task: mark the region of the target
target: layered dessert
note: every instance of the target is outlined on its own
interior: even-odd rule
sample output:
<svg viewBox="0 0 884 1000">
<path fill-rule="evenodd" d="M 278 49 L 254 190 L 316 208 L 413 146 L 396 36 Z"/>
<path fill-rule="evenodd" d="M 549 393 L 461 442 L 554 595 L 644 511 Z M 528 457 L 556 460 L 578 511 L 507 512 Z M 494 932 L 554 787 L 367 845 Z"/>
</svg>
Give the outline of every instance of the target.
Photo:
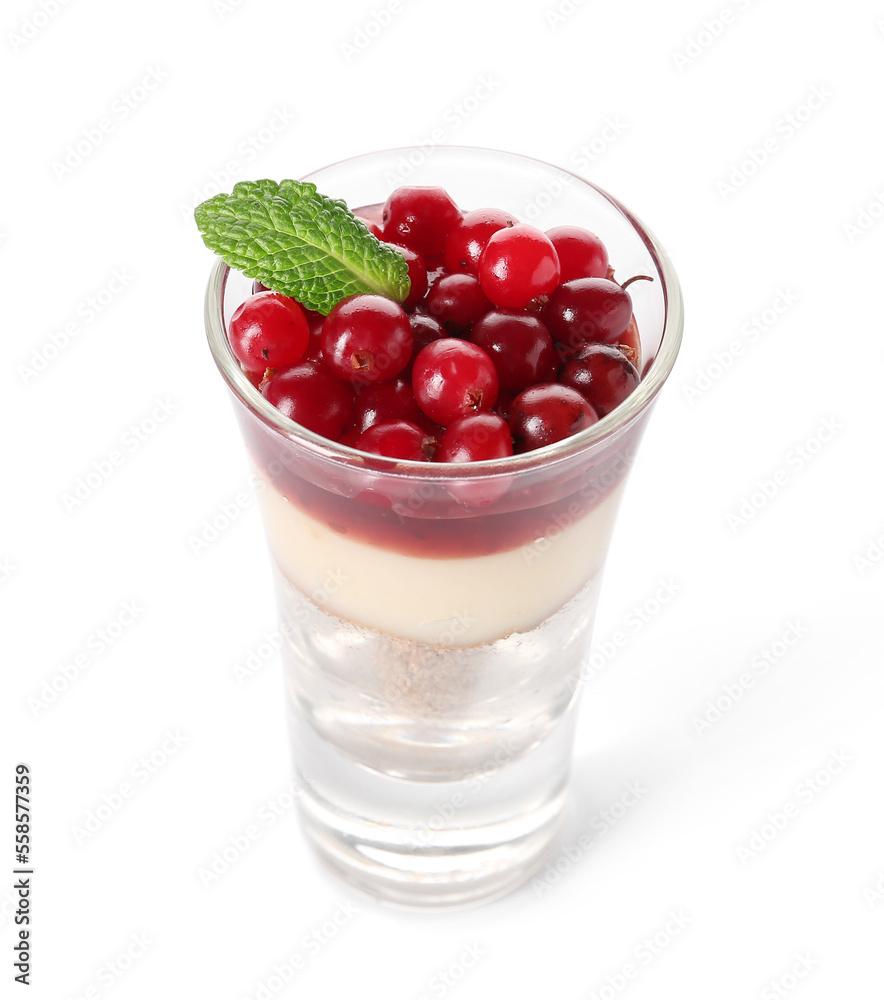
<svg viewBox="0 0 884 1000">
<path fill-rule="evenodd" d="M 270 424 L 255 401 L 239 414 L 251 456 L 275 571 L 287 648 L 287 680 L 293 703 L 323 740 L 381 774 L 436 782 L 462 779 L 481 768 L 490 748 L 505 741 L 512 761 L 545 739 L 573 699 L 591 632 L 599 580 L 622 489 L 640 435 L 641 415 L 629 421 L 590 451 L 568 448 L 568 439 L 600 422 L 626 399 L 640 382 L 641 344 L 627 286 L 641 274 L 617 283 L 603 240 L 587 229 L 567 224 L 542 232 L 501 209 L 461 210 L 442 188 L 399 188 L 383 204 L 359 208 L 351 220 L 400 264 L 396 295 L 359 291 L 335 301 L 324 286 L 314 298 L 279 291 L 271 265 L 225 299 L 229 346 L 253 387 L 281 416 Z M 311 434 L 284 433 L 289 420 Z"/>
<path fill-rule="evenodd" d="M 625 207 L 587 182 L 529 158 L 477 149 L 436 147 L 369 154 L 325 168 L 306 181 L 247 181 L 197 207 L 196 218 L 207 244 L 220 258 L 210 278 L 205 319 L 215 360 L 230 388 L 255 475 L 277 587 L 291 741 L 299 785 L 302 827 L 325 862 L 376 897 L 413 906 L 460 905 L 501 894 L 523 881 L 542 860 L 562 816 L 575 722 L 575 698 L 589 645 L 604 561 L 622 490 L 653 400 L 674 361 L 681 330 L 681 307 L 676 278 L 656 241 Z M 394 180 L 405 165 L 409 183 Z M 501 207 L 484 207 L 490 192 Z"/>
</svg>

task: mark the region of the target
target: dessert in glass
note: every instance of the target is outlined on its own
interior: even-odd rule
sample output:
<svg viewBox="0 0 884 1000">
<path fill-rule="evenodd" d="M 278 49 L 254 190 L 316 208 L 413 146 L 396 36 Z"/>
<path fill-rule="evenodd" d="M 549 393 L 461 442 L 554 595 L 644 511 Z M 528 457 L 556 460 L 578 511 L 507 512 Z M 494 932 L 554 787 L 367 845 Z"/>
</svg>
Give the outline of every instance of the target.
<svg viewBox="0 0 884 1000">
<path fill-rule="evenodd" d="M 440 147 L 381 151 L 335 164 L 307 177 L 323 194 L 342 200 L 370 225 L 384 226 L 379 207 L 401 186 L 441 186 L 463 212 L 497 205 L 541 230 L 577 226 L 601 235 L 617 275 L 643 277 L 629 287 L 632 317 L 620 345 L 641 374 L 625 398 L 608 413 L 601 409 L 575 433 L 519 452 L 519 433 L 533 434 L 531 420 L 518 424 L 522 393 L 498 403 L 517 443 L 517 453 L 475 461 L 422 461 L 362 451 L 355 433 L 332 440 L 287 418 L 236 360 L 228 338 L 231 317 L 253 292 L 253 281 L 219 260 L 212 271 L 206 301 L 207 331 L 216 362 L 228 385 L 255 475 L 276 584 L 288 713 L 303 828 L 321 858 L 349 883 L 380 900 L 410 907 L 455 907 L 489 900 L 517 887 L 542 865 L 563 817 L 582 667 L 588 655 L 603 566 L 625 481 L 654 400 L 673 366 L 682 333 L 682 303 L 676 275 L 663 248 L 630 211 L 588 181 L 527 157 L 474 148 Z M 494 324 L 472 322 L 407 362 L 414 385 L 450 339 L 482 343 L 493 357 Z M 580 388 L 585 352 L 559 342 L 552 377 Z M 555 292 L 531 304 L 539 316 L 554 306 Z"/>
</svg>

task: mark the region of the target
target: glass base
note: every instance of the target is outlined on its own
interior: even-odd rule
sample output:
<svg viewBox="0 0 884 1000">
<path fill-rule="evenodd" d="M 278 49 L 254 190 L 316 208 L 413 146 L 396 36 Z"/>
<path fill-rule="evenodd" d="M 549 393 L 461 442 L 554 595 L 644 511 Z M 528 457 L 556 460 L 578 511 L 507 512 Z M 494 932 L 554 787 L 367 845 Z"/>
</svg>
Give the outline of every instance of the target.
<svg viewBox="0 0 884 1000">
<path fill-rule="evenodd" d="M 298 769 L 302 828 L 323 862 L 355 888 L 381 902 L 409 908 L 460 908 L 487 902 L 519 887 L 541 867 L 562 821 L 573 736 L 573 711 L 569 711 L 548 739 L 513 761 L 491 746 L 485 766 L 459 780 L 428 783 L 383 774 L 365 767 L 322 739 L 294 708 L 290 713 L 290 727 Z"/>
</svg>

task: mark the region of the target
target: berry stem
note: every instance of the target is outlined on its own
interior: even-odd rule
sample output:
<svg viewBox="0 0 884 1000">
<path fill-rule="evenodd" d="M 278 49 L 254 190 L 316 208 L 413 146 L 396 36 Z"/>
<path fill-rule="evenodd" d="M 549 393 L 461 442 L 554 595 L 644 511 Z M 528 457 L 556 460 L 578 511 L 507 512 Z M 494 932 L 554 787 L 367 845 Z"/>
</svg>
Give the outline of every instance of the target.
<svg viewBox="0 0 884 1000">
<path fill-rule="evenodd" d="M 636 275 L 631 277 L 625 281 L 621 284 L 621 288 L 625 290 L 631 283 L 637 280 L 645 280 L 652 281 L 654 280 L 652 276 L 644 275 Z"/>
</svg>

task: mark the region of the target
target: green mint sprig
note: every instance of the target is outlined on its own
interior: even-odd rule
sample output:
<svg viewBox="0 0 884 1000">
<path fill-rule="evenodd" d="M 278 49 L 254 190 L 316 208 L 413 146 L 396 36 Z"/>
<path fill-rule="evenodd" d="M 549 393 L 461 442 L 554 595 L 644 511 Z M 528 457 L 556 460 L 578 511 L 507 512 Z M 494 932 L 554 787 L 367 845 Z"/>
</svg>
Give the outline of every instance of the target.
<svg viewBox="0 0 884 1000">
<path fill-rule="evenodd" d="M 314 183 L 294 180 L 237 182 L 231 194 L 218 194 L 195 208 L 195 219 L 207 246 L 230 266 L 324 315 L 344 297 L 359 293 L 377 293 L 401 302 L 407 297 L 410 286 L 407 264 L 403 255 L 371 234 L 342 201 L 318 194 Z"/>
</svg>

